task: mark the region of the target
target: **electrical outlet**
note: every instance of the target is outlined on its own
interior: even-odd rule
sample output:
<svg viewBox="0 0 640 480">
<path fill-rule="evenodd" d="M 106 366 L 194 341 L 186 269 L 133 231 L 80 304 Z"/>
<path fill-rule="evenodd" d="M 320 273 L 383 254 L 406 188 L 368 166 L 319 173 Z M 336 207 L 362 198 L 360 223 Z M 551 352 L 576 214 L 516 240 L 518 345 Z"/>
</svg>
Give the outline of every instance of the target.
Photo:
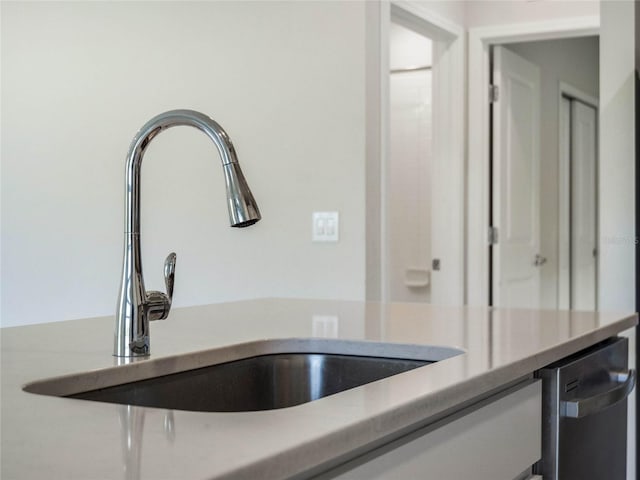
<svg viewBox="0 0 640 480">
<path fill-rule="evenodd" d="M 315 242 L 338 242 L 339 238 L 339 216 L 338 212 L 314 212 L 312 216 L 312 240 Z"/>
</svg>

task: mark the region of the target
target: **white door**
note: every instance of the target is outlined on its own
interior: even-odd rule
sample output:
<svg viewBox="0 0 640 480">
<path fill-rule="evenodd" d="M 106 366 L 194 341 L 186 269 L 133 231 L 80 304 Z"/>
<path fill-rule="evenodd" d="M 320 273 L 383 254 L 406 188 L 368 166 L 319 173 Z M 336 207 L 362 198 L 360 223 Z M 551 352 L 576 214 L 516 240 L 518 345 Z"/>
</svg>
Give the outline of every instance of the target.
<svg viewBox="0 0 640 480">
<path fill-rule="evenodd" d="M 559 204 L 558 215 L 558 232 L 559 236 L 558 255 L 558 308 L 562 310 L 571 310 L 571 199 L 571 118 L 572 100 L 562 95 L 560 108 L 559 129 L 559 143 L 560 147 L 558 176 L 559 180 L 558 184 L 559 188 L 558 193 Z"/>
<path fill-rule="evenodd" d="M 540 267 L 544 260 L 540 255 L 539 186 L 540 151 L 540 70 L 537 66 L 503 47 L 495 46 L 494 51 L 493 83 L 498 90 L 498 99 L 493 103 L 492 202 L 492 224 L 497 230 L 497 240 L 492 243 L 492 305 L 501 307 L 536 308 L 540 307 Z"/>
<path fill-rule="evenodd" d="M 571 103 L 571 308 L 575 310 L 596 310 L 596 270 L 597 218 L 596 214 L 597 202 L 596 185 L 597 139 L 597 109 L 574 99 Z"/>
<path fill-rule="evenodd" d="M 597 239 L 597 108 L 576 99 L 563 96 L 561 105 L 560 122 L 559 206 L 558 308 L 593 311 L 597 309 L 597 271 L 596 267 Z"/>
</svg>

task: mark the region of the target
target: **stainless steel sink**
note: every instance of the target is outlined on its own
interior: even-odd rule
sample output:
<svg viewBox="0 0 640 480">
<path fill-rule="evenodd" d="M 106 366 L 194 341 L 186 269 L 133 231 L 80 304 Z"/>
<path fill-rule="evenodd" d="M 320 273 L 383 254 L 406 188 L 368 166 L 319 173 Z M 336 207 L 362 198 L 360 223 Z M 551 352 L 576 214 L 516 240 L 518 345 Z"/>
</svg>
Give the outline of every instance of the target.
<svg viewBox="0 0 640 480">
<path fill-rule="evenodd" d="M 417 360 L 321 354 L 287 353 L 260 356 L 93 391 L 76 394 L 72 398 L 151 407 L 198 411 L 230 412 L 267 410 L 295 406 L 416 368 L 433 362 Z"/>
<path fill-rule="evenodd" d="M 34 382 L 24 387 L 29 392 L 86 400 L 169 409 L 218 412 L 240 412 L 276 409 L 295 406 L 357 387 L 439 361 L 463 352 L 454 348 L 320 339 L 286 339 L 257 342 L 179 356 L 145 361 L 107 369 Z M 229 359 L 229 353 L 236 357 Z"/>
</svg>

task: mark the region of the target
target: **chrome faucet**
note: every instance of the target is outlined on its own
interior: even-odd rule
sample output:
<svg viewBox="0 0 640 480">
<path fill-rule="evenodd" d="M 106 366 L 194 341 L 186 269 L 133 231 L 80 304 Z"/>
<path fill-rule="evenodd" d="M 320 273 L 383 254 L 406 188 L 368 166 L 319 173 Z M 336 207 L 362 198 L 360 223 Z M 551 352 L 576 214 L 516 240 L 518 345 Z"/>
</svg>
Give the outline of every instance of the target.
<svg viewBox="0 0 640 480">
<path fill-rule="evenodd" d="M 191 126 L 197 128 L 207 135 L 215 144 L 221 157 L 225 180 L 229 215 L 231 227 L 245 227 L 253 224 L 262 219 L 258 207 L 240 168 L 234 147 L 228 135 L 220 125 L 204 114 L 189 110 L 174 110 L 158 115 L 146 123 L 135 136 L 130 146 L 126 161 L 125 188 L 125 235 L 122 277 L 116 316 L 116 325 L 114 337 L 114 356 L 121 357 L 148 356 L 150 351 L 149 321 L 166 319 L 171 307 L 175 272 L 176 254 L 171 252 L 165 260 L 164 269 L 166 293 L 145 290 L 142 269 L 140 239 L 140 171 L 142 159 L 150 141 L 162 131 L 168 128 L 181 125 Z"/>
</svg>

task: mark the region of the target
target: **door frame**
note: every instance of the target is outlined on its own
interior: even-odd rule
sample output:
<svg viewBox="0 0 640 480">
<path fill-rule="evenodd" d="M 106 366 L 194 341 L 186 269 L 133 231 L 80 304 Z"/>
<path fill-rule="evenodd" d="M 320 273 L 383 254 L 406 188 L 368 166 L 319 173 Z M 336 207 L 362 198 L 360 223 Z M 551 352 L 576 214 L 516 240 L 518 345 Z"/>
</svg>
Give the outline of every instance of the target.
<svg viewBox="0 0 640 480">
<path fill-rule="evenodd" d="M 367 146 L 367 251 L 366 294 L 367 300 L 389 301 L 389 237 L 391 233 L 387 226 L 389 198 L 389 166 L 390 158 L 389 117 L 390 84 L 389 73 L 389 32 L 392 16 L 401 19 L 404 25 L 410 24 L 413 29 L 425 34 L 432 39 L 434 52 L 433 83 L 440 93 L 433 101 L 433 115 L 440 119 L 433 126 L 433 158 L 447 159 L 446 171 L 434 160 L 431 174 L 441 179 L 437 184 L 438 193 L 446 195 L 448 204 L 439 209 L 432 209 L 432 222 L 442 223 L 445 218 L 447 229 L 441 233 L 448 241 L 432 242 L 432 256 L 446 257 L 447 269 L 437 273 L 442 277 L 439 281 L 446 283 L 446 299 L 443 303 L 461 305 L 465 300 L 465 103 L 465 29 L 434 12 L 424 2 L 403 0 L 392 1 L 368 2 L 368 19 L 377 18 L 377 31 L 371 32 L 370 48 L 377 53 L 377 59 L 369 56 L 371 68 L 367 68 L 368 76 L 377 69 L 375 81 L 368 79 Z M 373 101 L 376 92 L 378 101 Z"/>
<path fill-rule="evenodd" d="M 495 26 L 470 28 L 468 32 L 468 109 L 467 214 L 467 236 L 466 303 L 470 305 L 488 305 L 490 288 L 489 242 L 490 168 L 489 134 L 490 130 L 490 106 L 488 94 L 490 85 L 490 46 L 516 42 L 570 38 L 600 34 L 600 17 L 590 16 L 539 22 L 506 24 Z"/>
</svg>

